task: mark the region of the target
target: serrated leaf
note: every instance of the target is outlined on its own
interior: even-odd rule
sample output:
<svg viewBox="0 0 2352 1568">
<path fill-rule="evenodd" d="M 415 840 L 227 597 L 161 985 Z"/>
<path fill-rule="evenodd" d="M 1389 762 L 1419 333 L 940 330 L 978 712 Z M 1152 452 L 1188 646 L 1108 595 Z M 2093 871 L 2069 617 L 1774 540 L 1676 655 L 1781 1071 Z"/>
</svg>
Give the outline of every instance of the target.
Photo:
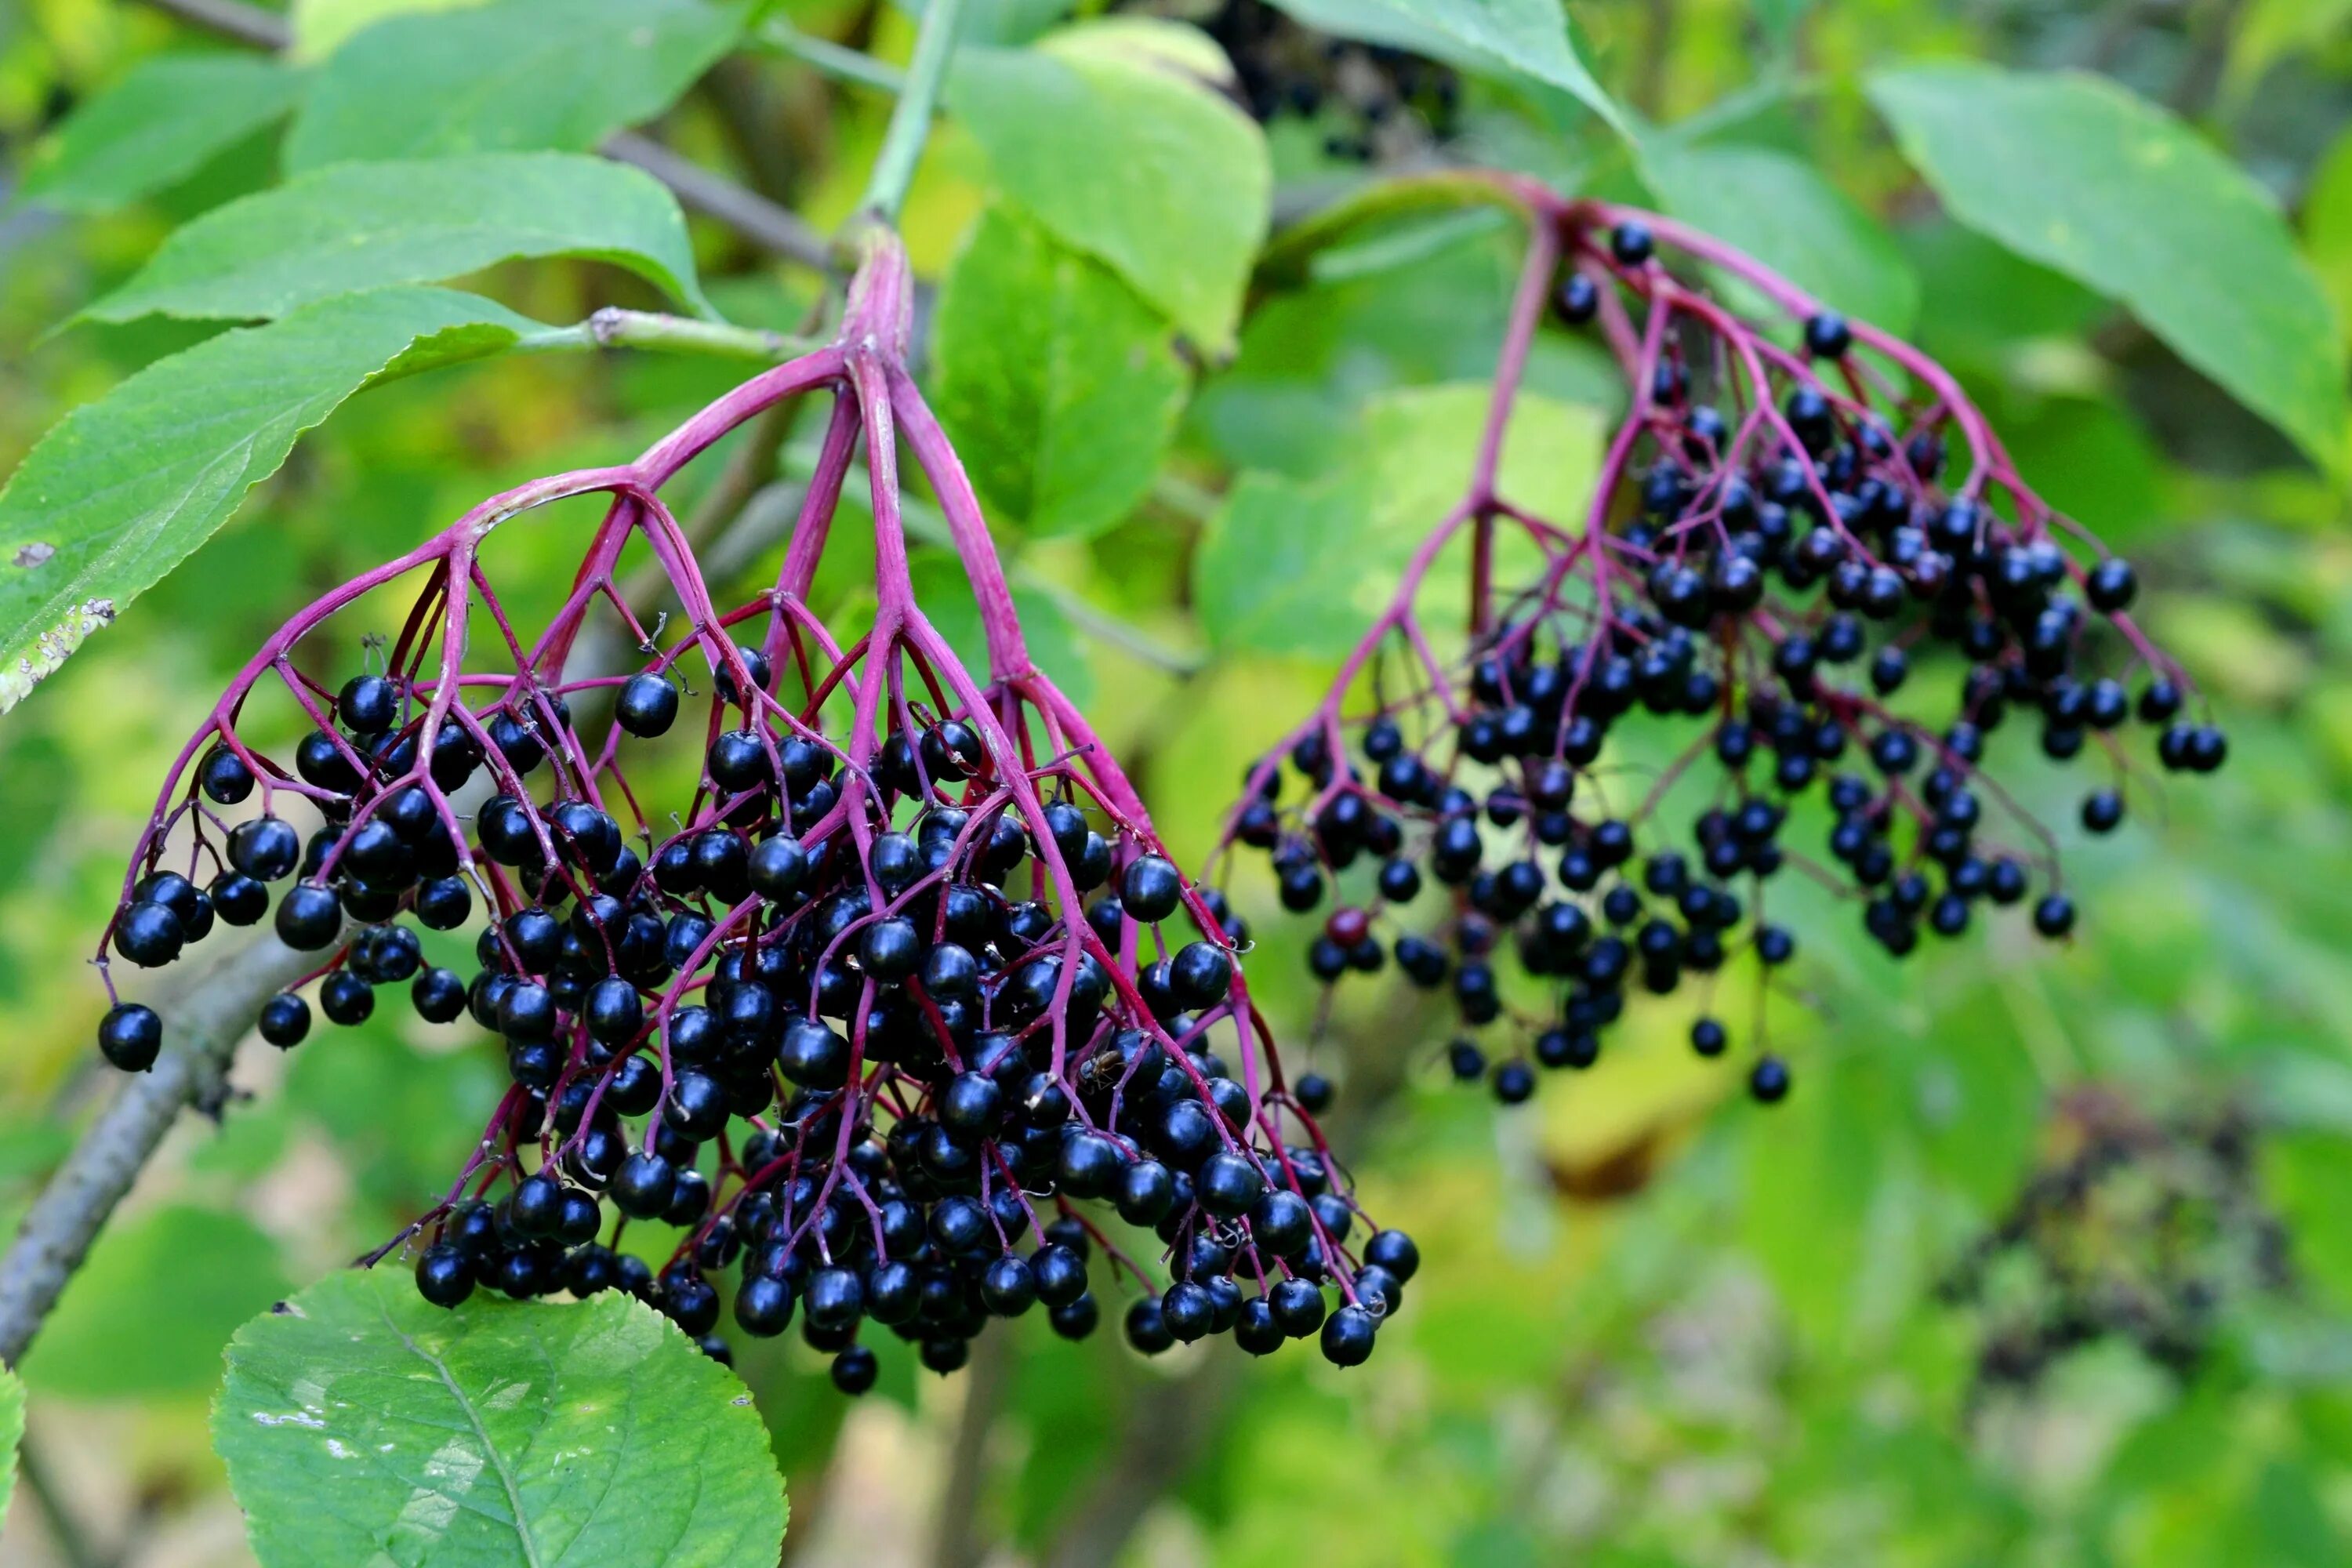
<svg viewBox="0 0 2352 1568">
<path fill-rule="evenodd" d="M 1165 67 L 1080 44 L 1057 53 L 1050 41 L 1032 49 L 967 48 L 959 54 L 948 88 L 948 105 L 986 151 L 997 189 L 1066 244 L 1104 261 L 1188 334 L 1213 353 L 1230 349 L 1253 257 L 1267 228 L 1272 175 L 1264 134 L 1237 107 L 1204 86 Z M 1082 29 L 1059 37 L 1077 41 Z"/>
<path fill-rule="evenodd" d="M 261 319 L 280 315 L 313 301 L 359 290 L 449 279 L 517 258 L 563 256 L 604 260 L 629 268 L 707 315 L 682 216 L 671 194 L 640 170 L 589 156 L 550 153 L 504 153 L 423 160 L 333 165 L 209 212 L 170 236 L 140 273 L 83 314 L 117 322 L 152 313 L 195 318 Z"/>
<path fill-rule="evenodd" d="M 1737 246 L 1842 312 L 1900 335 L 1907 331 L 1918 305 L 1918 282 L 1887 231 L 1803 162 L 1767 148 L 1713 144 L 1680 145 L 1657 138 L 1642 149 L 1643 175 L 1668 212 Z"/>
<path fill-rule="evenodd" d="M 25 1385 L 14 1371 L 0 1365 L 0 1525 L 5 1525 L 18 1468 L 18 1451 L 25 1433 Z"/>
<path fill-rule="evenodd" d="M 993 208 L 982 218 L 940 287 L 932 344 L 939 415 L 967 457 L 971 478 L 992 510 L 1041 533 L 1087 535 L 1117 523 L 1149 489 L 1181 410 L 1188 379 L 1164 321 L 1110 270 L 1019 217 Z"/>
<path fill-rule="evenodd" d="M 283 158 L 289 173 L 351 159 L 405 159 L 457 153 L 538 149 L 587 152 L 613 132 L 645 121 L 665 110 L 730 47 L 741 29 L 743 12 L 696 0 L 509 0 L 454 14 L 399 16 L 375 24 L 345 42 L 321 69 L 288 136 Z"/>
<path fill-rule="evenodd" d="M 228 53 L 150 57 L 76 110 L 36 152 L 25 173 L 23 198 L 77 213 L 110 211 L 174 184 L 220 153 L 288 112 L 300 93 L 304 78 L 267 58 Z"/>
<path fill-rule="evenodd" d="M 667 1568 L 732 1568 L 777 1560 L 787 1515 L 765 1430 L 742 1384 L 642 1301 L 609 1291 L 575 1304 L 519 1303 L 478 1295 L 454 1312 L 423 1302 L 404 1269 L 390 1266 L 336 1275 L 247 1323 L 228 1344 L 226 1379 L 213 1411 L 213 1435 L 264 1568 L 387 1562 L 424 1568 L 552 1568 L 556 1564 L 663 1564 Z"/>
<path fill-rule="evenodd" d="M 1273 0 L 1274 5 L 1312 29 L 1428 54 L 1486 74 L 1523 75 L 1570 92 L 1629 140 L 1634 132 L 1624 111 L 1592 76 L 1577 51 L 1560 0 Z"/>
<path fill-rule="evenodd" d="M 289 1285 L 276 1244 L 241 1215 L 187 1205 L 172 1205 L 135 1215 L 103 1232 L 22 1364 L 26 1380 L 45 1392 L 78 1398 L 143 1398 L 193 1394 L 210 1387 L 217 1375 L 219 1350 L 237 1325 L 285 1290 Z"/>
<path fill-rule="evenodd" d="M 1866 85 L 1904 150 L 1958 219 L 2126 304 L 2150 331 L 2331 469 L 2342 467 L 2347 419 L 2345 346 L 2334 313 L 2274 205 L 2252 179 L 2177 120 L 2105 79 L 2073 73 L 2027 75 L 1980 65 L 1942 64 L 1874 73 Z"/>
<path fill-rule="evenodd" d="M 277 470 L 295 440 L 360 387 L 395 365 L 404 374 L 501 349 L 537 325 L 485 299 L 443 289 L 399 288 L 326 300 L 264 326 L 233 331 L 147 366 L 101 398 L 69 414 L 35 447 L 0 496 L 0 711 L 11 707 L 95 631 L 196 548 L 232 513 L 248 489 Z"/>
<path fill-rule="evenodd" d="M 1355 450 L 1321 478 L 1307 481 L 1265 473 L 1244 473 L 1207 526 L 1194 561 L 1194 589 L 1203 629 L 1221 650 L 1336 658 L 1352 647 L 1395 589 L 1398 570 L 1465 489 L 1489 395 L 1484 385 L 1456 384 L 1393 391 L 1367 405 Z M 1592 408 L 1522 392 L 1505 447 L 1501 490 L 1518 504 L 1574 528 L 1600 458 L 1601 422 Z"/>
</svg>

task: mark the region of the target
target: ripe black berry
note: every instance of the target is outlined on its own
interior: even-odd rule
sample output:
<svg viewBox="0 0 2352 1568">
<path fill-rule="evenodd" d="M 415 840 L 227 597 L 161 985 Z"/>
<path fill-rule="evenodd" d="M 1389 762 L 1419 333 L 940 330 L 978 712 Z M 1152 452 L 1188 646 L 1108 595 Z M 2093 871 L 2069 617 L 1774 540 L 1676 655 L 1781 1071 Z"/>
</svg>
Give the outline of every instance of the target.
<svg viewBox="0 0 2352 1568">
<path fill-rule="evenodd" d="M 102 1017 L 97 1036 L 100 1051 L 110 1064 L 124 1071 L 143 1072 L 152 1066 L 160 1051 L 163 1033 L 160 1017 L 152 1009 L 139 1004 L 117 1004 Z"/>
<path fill-rule="evenodd" d="M 476 1282 L 472 1260 L 461 1250 L 445 1243 L 430 1247 L 420 1256 L 415 1271 L 419 1292 L 430 1304 L 454 1310 L 470 1295 Z"/>
<path fill-rule="evenodd" d="M 680 701 L 678 686 L 664 673 L 642 670 L 625 682 L 614 708 L 615 721 L 629 734 L 641 738 L 656 738 L 668 731 L 677 716 Z"/>
<path fill-rule="evenodd" d="M 1332 1364 L 1345 1368 L 1360 1365 L 1369 1360 L 1374 1346 L 1376 1323 L 1372 1314 L 1361 1306 L 1348 1305 L 1332 1313 L 1321 1326 L 1320 1343 L 1322 1353 Z"/>
</svg>

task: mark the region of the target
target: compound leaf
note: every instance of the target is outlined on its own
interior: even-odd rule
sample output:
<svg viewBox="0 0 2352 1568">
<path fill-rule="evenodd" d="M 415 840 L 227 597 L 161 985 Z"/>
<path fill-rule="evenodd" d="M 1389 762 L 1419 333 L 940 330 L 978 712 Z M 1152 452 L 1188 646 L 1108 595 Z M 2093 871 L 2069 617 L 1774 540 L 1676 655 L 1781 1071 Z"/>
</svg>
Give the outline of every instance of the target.
<svg viewBox="0 0 2352 1568">
<path fill-rule="evenodd" d="M 2105 79 L 2074 73 L 2021 74 L 1982 65 L 1940 64 L 1878 72 L 1867 89 L 1904 150 L 1958 220 L 2128 306 L 2140 321 L 2188 361 L 2332 469 L 2342 467 L 2347 420 L 2345 345 L 2331 307 L 2273 201 L 2249 176 L 2181 122 Z"/>
<path fill-rule="evenodd" d="M 786 1501 L 762 1424 L 744 1386 L 642 1301 L 613 1291 L 571 1305 L 512 1302 L 478 1295 L 454 1312 L 423 1302 L 404 1270 L 391 1267 L 334 1275 L 245 1325 L 228 1344 L 226 1379 L 213 1410 L 213 1436 L 264 1567 L 391 1562 L 420 1568 L 556 1568 L 557 1564 L 660 1563 L 668 1568 L 727 1568 L 777 1560 L 786 1520 Z"/>
<path fill-rule="evenodd" d="M 248 489 L 277 470 L 296 439 L 370 380 L 497 352 L 536 326 L 491 301 L 448 289 L 395 289 L 346 296 L 314 304 L 268 325 L 232 331 L 149 365 L 98 400 L 70 413 L 35 447 L 0 496 L 0 711 L 13 706 L 80 644 L 200 545 L 233 512 Z"/>
<path fill-rule="evenodd" d="M 1052 43 L 1030 49 L 970 48 L 961 52 L 948 87 L 948 103 L 986 151 L 998 189 L 1065 244 L 1102 260 L 1194 340 L 1215 353 L 1230 348 L 1251 263 L 1268 223 L 1272 173 L 1263 132 L 1233 104 L 1200 83 L 1136 53 L 1091 47 L 1073 30 L 1074 47 L 1057 54 Z"/>
<path fill-rule="evenodd" d="M 940 416 L 966 455 L 972 479 L 992 508 L 1040 533 L 1088 534 L 1115 524 L 1148 491 L 1182 407 L 1187 378 L 1165 322 L 1106 267 L 1058 242 L 1033 224 L 998 209 L 984 215 L 946 278 L 939 298 L 933 348 Z"/>
<path fill-rule="evenodd" d="M 516 258 L 565 256 L 604 259 L 631 269 L 706 313 L 682 216 L 669 193 L 642 171 L 593 157 L 555 153 L 501 153 L 436 159 L 331 165 L 215 209 L 172 234 L 137 276 L 84 312 L 100 321 L 124 321 L 152 313 L 194 318 L 260 319 L 280 315 L 312 301 L 359 290 L 448 279 Z"/>
<path fill-rule="evenodd" d="M 160 55 L 142 61 L 78 110 L 37 149 L 26 169 L 22 187 L 25 199 L 83 214 L 110 211 L 176 184 L 216 154 L 286 113 L 300 94 L 304 77 L 267 58 L 223 54 Z"/>
<path fill-rule="evenodd" d="M 352 159 L 404 159 L 455 153 L 536 149 L 587 151 L 611 132 L 646 121 L 663 110 L 729 47 L 741 30 L 741 12 L 693 0 L 509 0 L 449 15 L 401 16 L 382 21 L 346 41 L 321 69 L 287 139 L 284 157 L 290 173 Z"/>
</svg>

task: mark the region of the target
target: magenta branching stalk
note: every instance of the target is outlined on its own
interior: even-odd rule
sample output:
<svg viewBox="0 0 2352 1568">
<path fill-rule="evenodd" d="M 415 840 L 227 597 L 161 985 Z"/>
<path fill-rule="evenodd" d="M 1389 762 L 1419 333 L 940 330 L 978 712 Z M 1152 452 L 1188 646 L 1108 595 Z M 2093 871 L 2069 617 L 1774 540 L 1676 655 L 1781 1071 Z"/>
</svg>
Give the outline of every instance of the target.
<svg viewBox="0 0 2352 1568">
<path fill-rule="evenodd" d="M 512 1083 L 448 1195 L 374 1258 L 416 1237 L 423 1294 L 454 1306 L 479 1282 L 518 1297 L 631 1289 L 723 1355 L 712 1277 L 734 1268 L 733 1319 L 754 1335 L 781 1333 L 794 1314 L 852 1393 L 877 1375 L 858 1331 L 867 1319 L 919 1343 L 926 1364 L 950 1372 L 987 1320 L 1045 1305 L 1058 1331 L 1078 1338 L 1097 1323 L 1087 1261 L 1096 1249 L 1145 1289 L 1126 1314 L 1128 1338 L 1147 1352 L 1225 1331 L 1255 1354 L 1317 1331 L 1331 1361 L 1360 1363 L 1417 1263 L 1408 1237 L 1368 1227 L 1312 1119 L 1318 1086 L 1289 1086 L 1235 958 L 1246 933 L 1219 896 L 1177 871 L 1134 790 L 1077 710 L 1033 663 L 972 489 L 905 366 L 910 285 L 897 240 L 877 231 L 833 344 L 752 378 L 627 465 L 558 474 L 491 499 L 405 556 L 352 580 L 293 618 L 248 663 L 181 753 L 135 853 L 97 963 L 164 963 L 219 920 L 250 925 L 275 905 L 278 937 L 319 955 L 318 1006 L 339 1025 L 367 1017 L 380 988 L 404 983 L 428 1021 L 472 1020 L 503 1037 Z M 720 610 L 661 489 L 726 432 L 784 399 L 831 393 L 832 418 L 774 589 Z M 554 500 L 608 498 L 567 598 L 532 641 L 509 621 L 480 556 L 495 528 Z M 900 517 L 902 445 L 943 510 L 986 628 L 987 677 L 968 671 L 914 597 Z M 806 601 L 861 444 L 874 513 L 874 620 L 845 646 Z M 381 665 L 331 689 L 304 667 L 311 637 L 371 592 L 423 582 Z M 679 625 L 644 626 L 614 585 L 625 552 L 642 545 L 676 595 Z M 565 670 L 589 616 L 615 616 L 643 663 L 625 676 Z M 149 1066 L 162 1037 L 154 1012 L 117 999 L 100 1042 L 120 1067 Z M 1093 1199 L 1160 1237 L 1166 1289 L 1079 1205 Z M 261 750 L 248 712 L 283 696 L 296 710 L 291 769 Z M 623 1228 L 657 1221 L 685 1233 L 659 1271 L 614 1246 Z M 310 1029 L 310 1004 L 291 990 L 263 1009 L 264 1037 L 290 1047 Z M 419 933 L 478 925 L 471 978 L 431 958 Z"/>
<path fill-rule="evenodd" d="M 2137 709 L 2167 770 L 2211 772 L 2227 752 L 2221 730 L 2182 718 L 2189 683 L 2126 614 L 2137 588 L 2132 568 L 2033 492 L 1955 377 L 1913 346 L 1834 312 L 1748 257 L 1683 225 L 1502 176 L 1474 177 L 1528 214 L 1532 234 L 1468 490 L 1423 541 L 1321 703 L 1249 773 L 1224 838 L 1269 852 L 1286 908 L 1302 913 L 1336 900 L 1308 962 L 1325 982 L 1396 963 L 1416 985 L 1451 988 L 1466 1030 L 1450 1047 L 1453 1072 L 1516 1103 L 1536 1088 L 1535 1066 L 1590 1068 L 1632 984 L 1664 995 L 1746 948 L 1759 961 L 1750 1089 L 1767 1102 L 1786 1094 L 1790 1076 L 1762 1042 L 1765 979 L 1795 953 L 1795 936 L 1765 916 L 1771 879 L 1791 868 L 1859 905 L 1868 932 L 1898 959 L 1916 949 L 1919 927 L 1957 937 L 1980 904 L 2014 905 L 2035 891 L 2032 924 L 2054 939 L 2074 926 L 2053 834 L 1988 772 L 1988 738 L 2013 714 L 2038 716 L 2042 752 L 2063 762 L 2096 744 L 2116 779 L 2082 799 L 2084 827 L 2103 834 L 2121 821 L 2129 764 L 2118 731 Z M 1530 349 L 1548 312 L 1604 337 L 1631 393 L 1581 520 L 1546 519 L 1503 492 L 1500 458 Z M 1429 617 L 1440 564 L 1458 561 L 1469 589 L 1465 630 L 1441 637 Z M 1709 291 L 1706 273 L 1735 280 L 1778 316 L 1750 321 Z M 1721 1055 L 1730 1034 L 1710 1013 L 1692 1027 L 1698 1052 Z M 1444 886 L 1435 922 L 1412 913 L 1426 875 Z M 1824 858 L 1786 846 L 1791 825 L 1827 840 Z M 1475 1033 L 1507 1018 L 1517 1026 L 1498 1051 Z M 1515 953 L 1526 983 L 1498 980 L 1497 953 Z M 1643 729 L 1672 760 L 1642 765 Z M 1696 815 L 1680 833 L 1662 815 L 1695 802 Z M 1285 801 L 1285 761 L 1303 787 Z"/>
</svg>

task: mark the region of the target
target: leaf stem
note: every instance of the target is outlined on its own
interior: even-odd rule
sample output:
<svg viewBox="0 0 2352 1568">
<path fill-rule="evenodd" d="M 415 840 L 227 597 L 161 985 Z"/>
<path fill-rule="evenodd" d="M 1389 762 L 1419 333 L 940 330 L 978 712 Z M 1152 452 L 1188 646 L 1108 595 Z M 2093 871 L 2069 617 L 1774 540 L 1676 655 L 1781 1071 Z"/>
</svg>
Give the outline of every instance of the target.
<svg viewBox="0 0 2352 1568">
<path fill-rule="evenodd" d="M 963 0 L 929 0 L 921 19 L 905 81 L 876 160 L 862 205 L 864 211 L 888 223 L 895 220 L 911 182 L 952 54 Z"/>
<path fill-rule="evenodd" d="M 749 39 L 752 46 L 764 51 L 797 58 L 829 76 L 895 95 L 906 90 L 907 72 L 862 52 L 801 30 L 782 18 L 766 23 Z"/>
<path fill-rule="evenodd" d="M 516 346 L 525 352 L 586 348 L 625 347 L 777 363 L 823 347 L 822 340 L 646 311 L 605 307 L 577 324 L 551 328 L 522 338 Z"/>
</svg>

